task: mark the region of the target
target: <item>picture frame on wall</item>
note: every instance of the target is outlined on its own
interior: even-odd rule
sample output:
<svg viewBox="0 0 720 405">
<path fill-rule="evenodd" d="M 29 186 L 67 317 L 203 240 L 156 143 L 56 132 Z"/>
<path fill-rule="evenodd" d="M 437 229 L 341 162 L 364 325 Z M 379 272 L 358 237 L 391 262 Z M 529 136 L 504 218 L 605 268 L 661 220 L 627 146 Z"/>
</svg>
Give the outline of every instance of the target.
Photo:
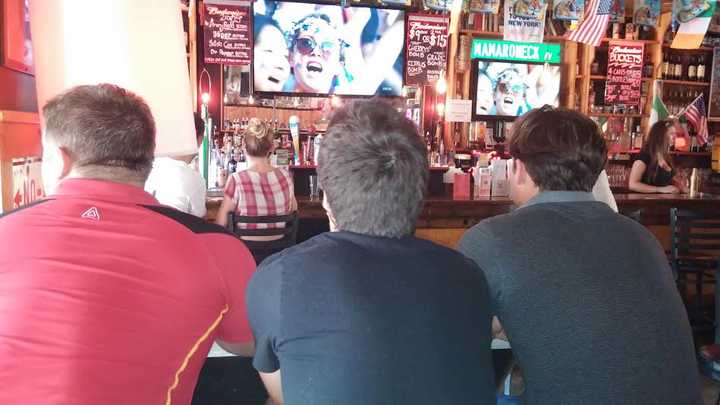
<svg viewBox="0 0 720 405">
<path fill-rule="evenodd" d="M 248 96 L 250 95 L 249 83 L 250 77 L 248 66 L 235 66 L 223 65 L 223 104 L 231 106 L 236 105 L 244 105 Z"/>
<path fill-rule="evenodd" d="M 2 31 L 1 51 L 2 55 L 2 64 L 7 68 L 29 74 L 34 74 L 34 70 L 32 44 L 30 29 L 29 0 L 2 0 L 0 3 L 3 7 L 0 11 L 0 20 Z"/>
</svg>

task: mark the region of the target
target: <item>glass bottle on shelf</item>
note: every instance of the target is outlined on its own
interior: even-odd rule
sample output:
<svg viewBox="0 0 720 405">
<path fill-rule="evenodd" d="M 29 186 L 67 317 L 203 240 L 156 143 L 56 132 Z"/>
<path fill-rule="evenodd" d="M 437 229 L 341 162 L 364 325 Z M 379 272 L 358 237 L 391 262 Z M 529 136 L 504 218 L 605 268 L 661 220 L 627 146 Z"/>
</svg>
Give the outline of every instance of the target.
<svg viewBox="0 0 720 405">
<path fill-rule="evenodd" d="M 701 81 L 705 81 L 705 73 L 706 69 L 705 62 L 705 55 L 701 54 L 698 59 L 696 74 L 696 80 Z"/>
<path fill-rule="evenodd" d="M 676 80 L 682 80 L 683 76 L 683 68 L 682 61 L 680 55 L 675 55 L 674 72 L 673 78 Z"/>
<path fill-rule="evenodd" d="M 690 55 L 689 60 L 689 62 L 687 70 L 687 80 L 690 81 L 695 81 L 697 78 L 696 74 L 697 72 L 697 66 L 696 59 L 694 55 Z"/>
<path fill-rule="evenodd" d="M 662 79 L 667 79 L 669 78 L 670 70 L 670 62 L 669 55 L 666 51 L 663 55 L 662 74 Z"/>
<path fill-rule="evenodd" d="M 647 78 L 649 78 L 653 76 L 653 72 L 654 68 L 652 61 L 649 54 L 647 52 L 645 55 L 645 62 L 643 68 L 643 76 Z"/>
<path fill-rule="evenodd" d="M 235 158 L 235 151 L 236 150 L 232 149 L 230 155 L 227 166 L 228 175 L 234 174 L 237 168 L 237 161 Z"/>
<path fill-rule="evenodd" d="M 600 67 L 599 62 L 596 58 L 591 64 L 590 71 L 591 75 L 599 75 L 600 73 Z"/>
</svg>

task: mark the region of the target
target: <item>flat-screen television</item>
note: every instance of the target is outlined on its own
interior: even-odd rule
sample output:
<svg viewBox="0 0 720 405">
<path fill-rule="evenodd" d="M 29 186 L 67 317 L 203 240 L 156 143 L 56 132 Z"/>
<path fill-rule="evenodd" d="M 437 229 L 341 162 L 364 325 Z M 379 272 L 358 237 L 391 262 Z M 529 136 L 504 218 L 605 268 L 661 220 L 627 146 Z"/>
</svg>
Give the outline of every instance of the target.
<svg viewBox="0 0 720 405">
<path fill-rule="evenodd" d="M 343 8 L 338 5 L 282 1 L 256 0 L 253 5 L 253 92 L 308 96 L 334 94 L 352 96 L 399 96 L 403 85 L 404 53 L 404 26 L 405 16 L 403 10 L 368 7 L 355 7 Z"/>
<path fill-rule="evenodd" d="M 511 120 L 534 108 L 540 107 L 546 104 L 557 107 L 559 103 L 560 81 L 561 77 L 560 66 L 555 64 L 530 63 L 522 62 L 503 62 L 479 59 L 475 59 L 472 63 L 471 78 L 471 87 L 473 115 L 474 120 L 498 119 Z"/>
</svg>

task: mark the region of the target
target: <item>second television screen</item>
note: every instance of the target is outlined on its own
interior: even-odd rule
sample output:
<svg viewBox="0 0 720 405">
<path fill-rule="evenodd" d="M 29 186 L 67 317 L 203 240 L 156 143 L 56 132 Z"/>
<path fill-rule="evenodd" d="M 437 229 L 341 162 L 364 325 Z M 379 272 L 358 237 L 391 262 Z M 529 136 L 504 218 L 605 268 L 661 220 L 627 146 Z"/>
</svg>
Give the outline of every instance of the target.
<svg viewBox="0 0 720 405">
<path fill-rule="evenodd" d="M 401 94 L 403 76 L 404 12 L 399 10 L 358 7 L 345 8 L 335 5 L 259 0 L 254 3 L 254 46 L 253 67 L 254 91 L 314 95 L 332 94 L 366 96 L 379 95 L 396 96 Z"/>
<path fill-rule="evenodd" d="M 502 117 L 517 117 L 534 108 L 540 107 L 546 104 L 557 107 L 559 104 L 560 76 L 560 67 L 556 65 L 501 62 L 477 60 L 474 69 L 476 74 L 473 88 L 474 92 L 474 116 L 479 117 L 497 116 Z"/>
</svg>

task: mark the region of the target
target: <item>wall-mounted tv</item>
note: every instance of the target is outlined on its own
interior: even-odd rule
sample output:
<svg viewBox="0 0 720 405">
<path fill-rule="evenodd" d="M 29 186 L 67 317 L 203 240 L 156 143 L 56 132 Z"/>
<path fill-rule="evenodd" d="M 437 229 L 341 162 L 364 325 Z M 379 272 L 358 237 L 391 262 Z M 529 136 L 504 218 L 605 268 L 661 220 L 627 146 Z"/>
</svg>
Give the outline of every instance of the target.
<svg viewBox="0 0 720 405">
<path fill-rule="evenodd" d="M 534 108 L 540 107 L 546 104 L 557 107 L 559 103 L 560 76 L 560 67 L 556 65 L 544 64 L 528 64 L 524 63 L 475 60 L 473 63 L 471 88 L 473 100 L 473 116 L 477 121 L 490 118 L 513 119 Z"/>
<path fill-rule="evenodd" d="M 256 0 L 253 5 L 253 29 L 254 33 L 253 68 L 254 92 L 312 96 L 334 94 L 352 96 L 397 96 L 401 94 L 404 64 L 404 24 L 405 16 L 403 10 L 368 7 L 355 7 L 343 8 L 338 5 L 282 1 Z"/>
<path fill-rule="evenodd" d="M 561 80 L 560 59 L 560 48 L 559 44 L 518 43 L 494 40 L 474 39 L 472 47 L 471 94 L 473 102 L 473 120 L 497 119 L 512 120 L 530 110 L 545 105 L 558 106 Z"/>
</svg>

